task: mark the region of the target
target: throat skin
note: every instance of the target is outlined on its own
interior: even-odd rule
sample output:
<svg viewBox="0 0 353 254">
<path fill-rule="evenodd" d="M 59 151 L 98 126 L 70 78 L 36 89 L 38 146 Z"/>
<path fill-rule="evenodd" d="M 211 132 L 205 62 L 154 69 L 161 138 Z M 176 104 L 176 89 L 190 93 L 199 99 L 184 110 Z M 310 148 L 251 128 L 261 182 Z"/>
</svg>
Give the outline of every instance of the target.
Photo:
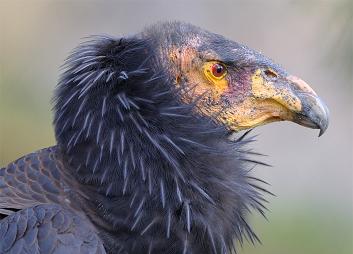
<svg viewBox="0 0 353 254">
<path fill-rule="evenodd" d="M 257 237 L 247 223 L 246 217 L 251 208 L 263 213 L 263 205 L 262 188 L 257 185 L 257 179 L 248 174 L 253 162 L 245 147 L 253 139 L 243 136 L 234 141 L 228 139 L 228 131 L 207 117 L 198 114 L 194 107 L 196 103 L 185 103 L 182 99 L 186 90 L 176 88 L 175 82 L 168 73 L 158 71 L 161 65 L 148 42 L 142 40 L 135 43 L 132 49 L 125 45 L 124 39 L 118 40 L 104 38 L 82 47 L 68 60 L 68 70 L 61 79 L 56 94 L 55 118 L 54 123 L 58 146 L 64 158 L 64 164 L 78 184 L 82 199 L 82 208 L 96 227 L 109 253 L 143 253 L 147 250 L 151 253 L 225 253 L 235 247 L 234 240 L 242 242 L 244 236 L 255 242 Z M 134 50 L 134 55 L 141 56 L 127 65 L 110 67 L 117 62 L 109 55 L 117 51 L 120 55 L 123 45 L 125 51 Z M 88 62 L 90 52 L 98 49 L 101 59 L 93 58 Z M 156 69 L 146 68 L 146 66 L 156 66 Z"/>
</svg>

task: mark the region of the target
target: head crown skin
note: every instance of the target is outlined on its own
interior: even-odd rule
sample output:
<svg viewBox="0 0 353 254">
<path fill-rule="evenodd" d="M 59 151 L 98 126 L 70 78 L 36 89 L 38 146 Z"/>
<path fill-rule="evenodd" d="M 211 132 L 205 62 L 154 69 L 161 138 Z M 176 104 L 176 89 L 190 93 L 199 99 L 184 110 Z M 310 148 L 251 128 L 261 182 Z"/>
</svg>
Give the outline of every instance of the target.
<svg viewBox="0 0 353 254">
<path fill-rule="evenodd" d="M 175 22 L 155 25 L 134 36 L 126 38 L 96 37 L 78 47 L 69 58 L 55 94 L 54 121 L 56 137 L 66 166 L 80 183 L 79 188 L 86 194 L 82 206 L 99 231 L 108 251 L 113 252 L 120 248 L 129 253 L 142 253 L 149 249 L 154 253 L 227 253 L 235 246 L 234 239 L 241 243 L 244 237 L 252 241 L 259 240 L 248 224 L 246 216 L 252 208 L 264 215 L 263 194 L 267 191 L 258 185 L 262 181 L 250 175 L 250 170 L 254 164 L 261 164 L 245 146 L 254 140 L 244 135 L 235 140 L 228 139 L 229 132 L 253 127 L 277 120 L 289 120 L 323 130 L 327 127 L 327 109 L 304 81 L 292 79 L 282 68 L 260 54 L 242 45 L 188 24 Z M 208 68 L 216 63 L 223 65 L 227 71 L 224 77 L 219 79 L 213 77 Z"/>
</svg>

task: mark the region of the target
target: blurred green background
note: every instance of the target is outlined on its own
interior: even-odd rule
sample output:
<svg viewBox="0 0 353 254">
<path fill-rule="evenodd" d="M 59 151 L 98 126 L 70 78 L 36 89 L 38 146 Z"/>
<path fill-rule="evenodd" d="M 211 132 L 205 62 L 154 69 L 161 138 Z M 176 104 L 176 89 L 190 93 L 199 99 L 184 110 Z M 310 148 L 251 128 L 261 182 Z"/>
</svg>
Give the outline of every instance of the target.
<svg viewBox="0 0 353 254">
<path fill-rule="evenodd" d="M 317 131 L 303 128 L 291 123 L 275 123 L 256 129 L 260 135 L 255 146 L 257 151 L 270 155 L 266 159 L 274 168 L 258 167 L 254 173 L 272 184 L 270 188 L 278 197 L 269 197 L 268 222 L 256 215 L 250 217 L 255 229 L 264 244 L 254 246 L 247 244 L 238 252 L 244 254 L 296 254 L 300 253 L 319 254 L 351 254 L 353 238 L 352 208 L 353 198 L 353 153 L 352 149 L 353 119 L 353 102 L 352 81 L 353 65 L 352 0 L 334 1 L 290 1 L 286 0 L 250 1 L 168 1 L 164 0 L 140 1 L 13 1 L 0 0 L 0 166 L 3 166 L 22 155 L 55 143 L 53 132 L 50 100 L 60 72 L 59 67 L 72 48 L 80 42 L 82 37 L 95 34 L 129 35 L 156 21 L 171 20 L 187 21 L 247 45 L 262 52 L 284 66 L 289 72 L 306 80 L 327 103 L 331 114 L 331 123 L 327 132 L 319 140 Z"/>
</svg>

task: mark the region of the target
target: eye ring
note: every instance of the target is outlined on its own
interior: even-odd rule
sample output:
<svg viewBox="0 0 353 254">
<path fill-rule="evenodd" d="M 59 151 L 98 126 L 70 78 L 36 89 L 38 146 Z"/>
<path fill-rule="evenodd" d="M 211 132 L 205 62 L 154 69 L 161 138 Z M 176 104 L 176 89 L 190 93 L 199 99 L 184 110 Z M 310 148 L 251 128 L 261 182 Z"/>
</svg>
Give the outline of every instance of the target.
<svg viewBox="0 0 353 254">
<path fill-rule="evenodd" d="M 215 78 L 219 79 L 223 77 L 226 73 L 226 68 L 223 64 L 219 63 L 214 63 L 211 67 L 211 73 Z"/>
</svg>

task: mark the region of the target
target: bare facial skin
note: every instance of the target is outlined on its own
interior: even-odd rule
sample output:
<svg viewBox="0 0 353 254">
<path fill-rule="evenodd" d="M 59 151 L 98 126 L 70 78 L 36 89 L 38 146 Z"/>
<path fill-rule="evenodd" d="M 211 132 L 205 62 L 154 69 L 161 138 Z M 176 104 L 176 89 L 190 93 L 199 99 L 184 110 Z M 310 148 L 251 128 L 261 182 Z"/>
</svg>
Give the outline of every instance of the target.
<svg viewBox="0 0 353 254">
<path fill-rule="evenodd" d="M 256 65 L 256 59 L 252 65 L 240 67 L 224 62 L 216 51 L 208 51 L 203 54 L 197 49 L 200 39 L 196 37 L 182 48 L 173 47 L 167 50 L 170 68 L 175 77 L 175 86 L 187 85 L 187 91 L 182 99 L 189 102 L 198 97 L 198 110 L 203 114 L 214 118 L 228 127 L 232 132 L 251 128 L 272 122 L 288 120 L 313 128 L 320 128 L 322 133 L 327 128 L 328 114 L 327 109 L 310 86 L 302 80 L 281 70 L 277 72 L 272 65 Z M 326 120 L 309 123 L 307 114 L 318 116 L 323 116 Z M 222 73 L 214 72 L 217 66 L 222 66 Z M 307 108 L 309 103 L 311 107 Z"/>
</svg>

